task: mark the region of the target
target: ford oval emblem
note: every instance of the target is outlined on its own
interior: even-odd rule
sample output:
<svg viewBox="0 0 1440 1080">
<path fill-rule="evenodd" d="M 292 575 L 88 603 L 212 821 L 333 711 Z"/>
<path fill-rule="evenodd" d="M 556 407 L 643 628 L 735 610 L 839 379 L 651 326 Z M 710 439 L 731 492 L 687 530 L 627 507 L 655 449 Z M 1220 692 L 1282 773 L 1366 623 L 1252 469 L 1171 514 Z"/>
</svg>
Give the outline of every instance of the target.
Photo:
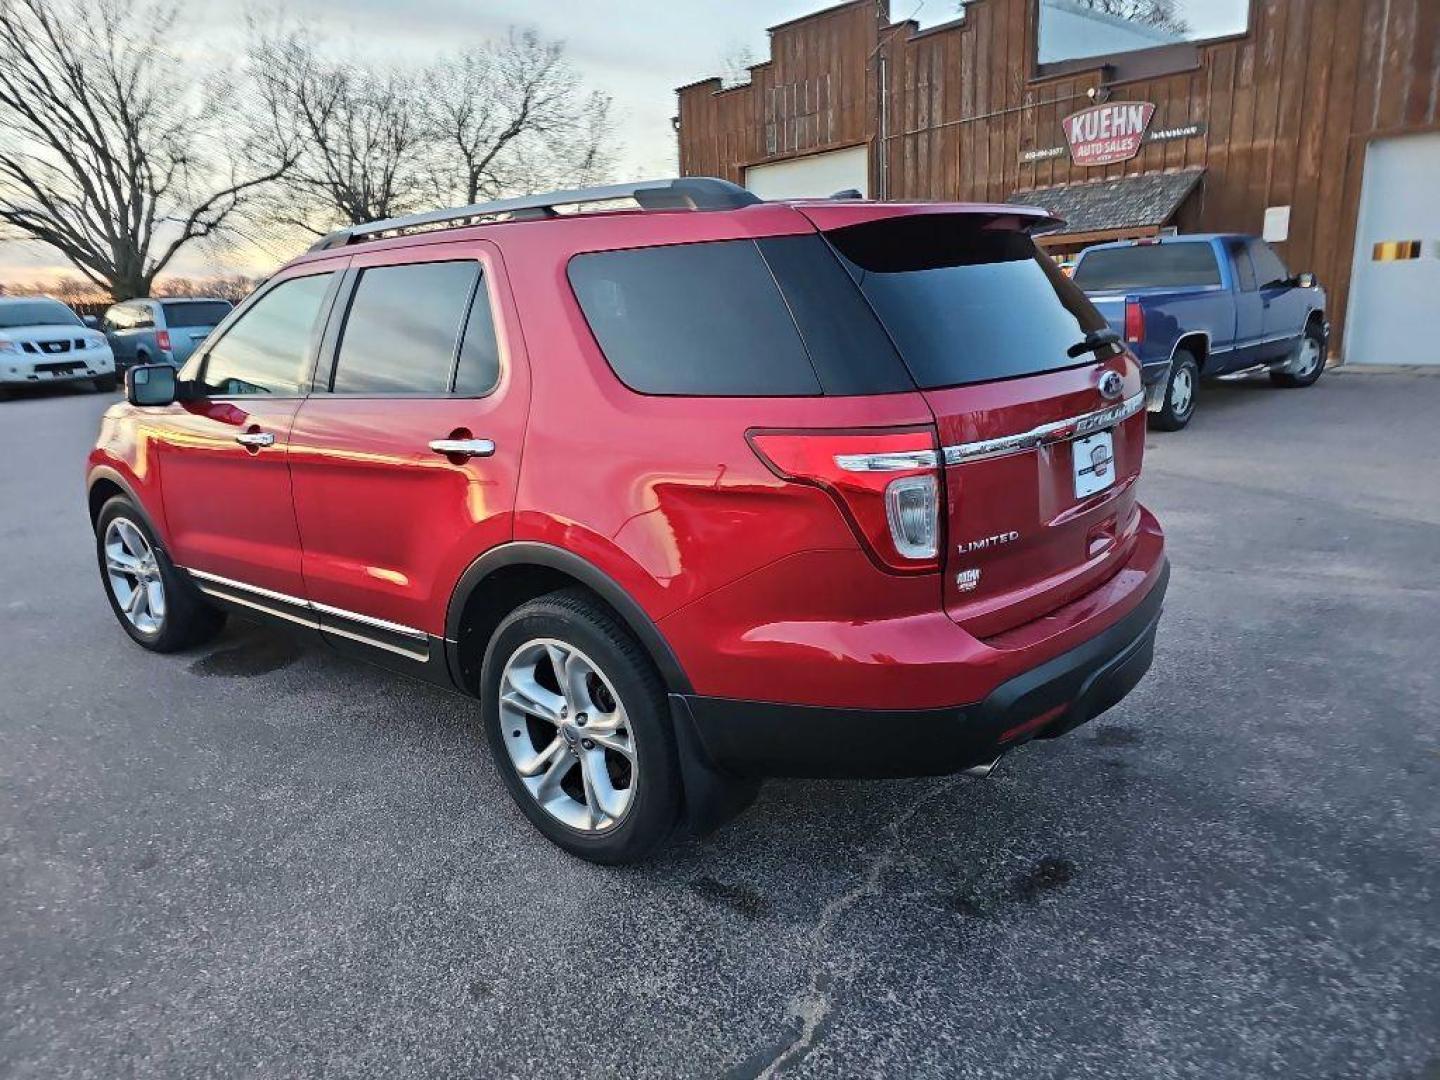
<svg viewBox="0 0 1440 1080">
<path fill-rule="evenodd" d="M 1098 387 L 1100 393 L 1106 400 L 1116 400 L 1120 398 L 1124 389 L 1124 380 L 1120 374 L 1112 370 L 1108 370 L 1101 376 Z"/>
</svg>

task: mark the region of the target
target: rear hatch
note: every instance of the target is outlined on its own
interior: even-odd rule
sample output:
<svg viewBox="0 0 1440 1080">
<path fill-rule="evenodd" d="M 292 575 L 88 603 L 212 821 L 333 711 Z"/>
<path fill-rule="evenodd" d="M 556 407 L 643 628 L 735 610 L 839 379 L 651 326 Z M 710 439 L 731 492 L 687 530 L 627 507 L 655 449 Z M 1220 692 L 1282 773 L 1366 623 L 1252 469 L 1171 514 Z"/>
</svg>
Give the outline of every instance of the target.
<svg viewBox="0 0 1440 1080">
<path fill-rule="evenodd" d="M 187 300 L 183 301 L 166 301 L 163 306 L 172 356 L 177 364 L 183 362 L 229 312 L 232 306 L 227 301 L 209 300 Z"/>
<path fill-rule="evenodd" d="M 1028 236 L 1026 218 L 999 212 L 886 214 L 880 206 L 872 219 L 855 221 L 817 207 L 806 207 L 879 317 L 935 416 L 944 461 L 945 529 L 943 604 L 953 619 L 979 637 L 989 637 L 1042 617 L 1098 586 L 1124 563 L 1138 524 L 1135 483 L 1140 472 L 1145 428 L 1139 367 L 1110 337 L 1105 318 Z"/>
</svg>

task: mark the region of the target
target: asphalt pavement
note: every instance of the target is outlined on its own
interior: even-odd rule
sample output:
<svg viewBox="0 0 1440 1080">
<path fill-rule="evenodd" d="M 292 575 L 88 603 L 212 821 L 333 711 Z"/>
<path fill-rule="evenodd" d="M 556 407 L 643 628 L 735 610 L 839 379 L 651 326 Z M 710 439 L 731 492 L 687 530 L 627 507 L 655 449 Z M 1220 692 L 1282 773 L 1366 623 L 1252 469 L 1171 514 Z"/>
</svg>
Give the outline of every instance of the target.
<svg viewBox="0 0 1440 1080">
<path fill-rule="evenodd" d="M 102 599 L 82 492 L 83 459 L 108 398 L 64 389 L 0 405 L 0 1076 L 1099 1077 L 1440 1078 L 1440 456 L 1435 452 L 1440 377 L 1339 372 L 1299 392 L 1255 384 L 1208 388 L 1189 431 L 1151 435 L 1143 494 L 1169 532 L 1174 572 L 1153 670 L 1123 704 L 1066 739 L 1023 747 L 985 781 L 771 782 L 744 816 L 711 838 L 681 842 L 648 866 L 608 870 L 574 860 L 542 841 L 511 804 L 488 757 L 473 704 L 234 620 L 220 641 L 193 655 L 151 656 L 129 643 Z"/>
</svg>

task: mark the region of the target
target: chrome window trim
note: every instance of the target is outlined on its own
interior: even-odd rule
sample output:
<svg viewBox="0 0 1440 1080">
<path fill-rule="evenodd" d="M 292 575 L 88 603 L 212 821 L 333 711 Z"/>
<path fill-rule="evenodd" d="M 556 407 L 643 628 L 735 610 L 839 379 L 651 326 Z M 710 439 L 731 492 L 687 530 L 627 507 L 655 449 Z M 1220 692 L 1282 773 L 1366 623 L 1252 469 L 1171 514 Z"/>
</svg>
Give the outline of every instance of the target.
<svg viewBox="0 0 1440 1080">
<path fill-rule="evenodd" d="M 179 567 L 197 581 L 197 585 L 204 593 L 325 632 L 329 632 L 416 659 L 428 659 L 429 634 L 418 629 L 353 612 L 345 609 L 310 601 L 290 595 L 199 570 Z M 318 617 L 324 614 L 411 639 L 426 646 L 426 654 L 420 657 L 406 649 L 327 624 L 322 624 Z M 220 591 L 227 588 L 237 590 L 305 611 L 313 612 L 317 617 L 311 620 Z"/>
<path fill-rule="evenodd" d="M 1144 408 L 1145 394 L 1141 391 L 1115 406 L 1074 417 L 1051 422 L 1021 433 L 943 447 L 945 465 L 953 465 L 981 459 L 1004 456 L 1079 437 L 1113 426 L 1133 416 Z"/>
</svg>

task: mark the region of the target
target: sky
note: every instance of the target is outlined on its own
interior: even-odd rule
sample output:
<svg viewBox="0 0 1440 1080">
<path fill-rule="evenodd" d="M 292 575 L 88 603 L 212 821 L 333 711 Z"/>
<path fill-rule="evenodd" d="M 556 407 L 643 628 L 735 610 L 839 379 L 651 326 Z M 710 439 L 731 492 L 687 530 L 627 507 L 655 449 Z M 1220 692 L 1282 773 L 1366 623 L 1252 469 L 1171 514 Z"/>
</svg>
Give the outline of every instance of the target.
<svg viewBox="0 0 1440 1080">
<path fill-rule="evenodd" d="M 622 150 L 615 180 L 675 175 L 676 143 L 670 121 L 676 110 L 674 88 L 721 72 L 723 58 L 745 47 L 757 63 L 769 55 L 766 28 L 832 5 L 834 0 L 424 0 L 288 0 L 286 14 L 309 23 L 347 52 L 398 61 L 426 61 L 438 54 L 504 35 L 509 27 L 534 27 L 547 37 L 565 40 L 572 61 L 589 88 L 603 90 L 614 98 Z M 186 0 L 175 37 L 193 35 L 217 56 L 237 55 L 243 45 L 246 0 Z M 44 279 L 71 272 L 57 253 L 40 245 L 0 240 L 0 283 Z M 217 272 L 257 272 L 271 270 L 277 259 L 246 244 L 227 254 L 186 252 L 171 265 L 174 273 L 208 276 Z M 1181 0 L 1182 12 L 1199 37 L 1231 32 L 1244 23 L 1245 0 Z M 926 27 L 955 17 L 956 0 L 890 0 L 893 18 L 915 17 Z"/>
</svg>

